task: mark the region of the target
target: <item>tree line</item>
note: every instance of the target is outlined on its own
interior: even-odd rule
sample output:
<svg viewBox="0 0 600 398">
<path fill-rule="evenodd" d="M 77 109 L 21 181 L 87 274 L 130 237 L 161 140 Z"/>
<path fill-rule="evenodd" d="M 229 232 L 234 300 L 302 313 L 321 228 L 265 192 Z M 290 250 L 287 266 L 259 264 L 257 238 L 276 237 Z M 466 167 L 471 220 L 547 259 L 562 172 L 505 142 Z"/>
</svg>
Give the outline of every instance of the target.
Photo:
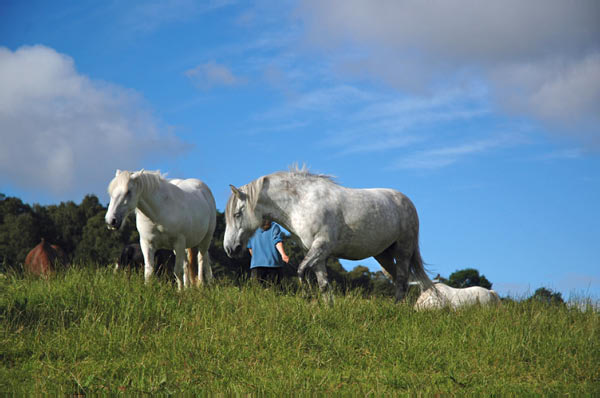
<svg viewBox="0 0 600 398">
<path fill-rule="evenodd" d="M 65 252 L 71 264 L 77 266 L 109 266 L 115 263 L 122 250 L 127 244 L 139 242 L 139 235 L 136 229 L 134 216 L 130 216 L 124 227 L 117 231 L 107 230 L 104 219 L 107 208 L 103 206 L 95 195 L 86 195 L 79 205 L 72 201 L 62 202 L 57 205 L 30 205 L 15 197 L 8 197 L 0 193 L 0 273 L 10 269 L 20 270 L 28 252 L 44 238 L 48 242 L 59 245 Z M 328 275 L 333 284 L 343 291 L 359 289 L 365 293 L 392 297 L 394 293 L 394 284 L 382 271 L 372 272 L 365 266 L 360 265 L 349 271 L 345 270 L 337 259 L 331 258 L 327 261 Z M 227 256 L 223 248 L 223 240 L 225 229 L 225 220 L 224 213 L 217 211 L 217 224 L 209 252 L 215 277 L 239 281 L 248 277 L 250 262 L 249 253 L 239 259 L 232 259 Z M 480 286 L 491 289 L 493 284 L 475 268 L 466 268 L 452 273 L 447 279 L 438 275 L 434 280 L 445 283 L 450 286 L 460 288 L 472 286 Z M 284 267 L 284 277 L 288 279 L 296 279 L 296 268 L 304 257 L 305 253 L 298 242 L 287 235 L 284 239 L 284 247 L 290 258 L 290 264 Z M 562 302 L 560 295 L 542 287 L 533 295 L 545 301 Z"/>
</svg>

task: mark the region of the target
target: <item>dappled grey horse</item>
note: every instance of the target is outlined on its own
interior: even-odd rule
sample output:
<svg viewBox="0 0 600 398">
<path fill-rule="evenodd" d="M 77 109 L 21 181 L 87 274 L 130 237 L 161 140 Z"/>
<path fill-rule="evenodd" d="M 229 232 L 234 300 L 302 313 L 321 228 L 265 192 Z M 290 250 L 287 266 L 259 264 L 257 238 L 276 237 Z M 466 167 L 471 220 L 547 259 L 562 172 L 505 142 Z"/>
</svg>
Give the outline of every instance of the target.
<svg viewBox="0 0 600 398">
<path fill-rule="evenodd" d="M 264 217 L 277 222 L 297 237 L 307 252 L 298 269 L 299 280 L 304 283 L 306 270 L 309 266 L 314 270 L 321 291 L 327 290 L 329 286 L 325 264 L 329 256 L 352 260 L 358 260 L 373 256 L 396 284 L 396 300 L 403 299 L 410 278 L 421 282 L 426 289 L 433 286 L 424 269 L 418 244 L 419 224 L 416 210 L 412 202 L 400 192 L 390 189 L 348 189 L 337 184 L 328 176 L 312 174 L 304 170 L 280 172 L 261 177 L 239 188 L 231 186 L 232 192 L 226 207 L 226 227 L 224 239 L 224 248 L 230 257 L 241 255 L 249 238 L 261 224 Z"/>
</svg>

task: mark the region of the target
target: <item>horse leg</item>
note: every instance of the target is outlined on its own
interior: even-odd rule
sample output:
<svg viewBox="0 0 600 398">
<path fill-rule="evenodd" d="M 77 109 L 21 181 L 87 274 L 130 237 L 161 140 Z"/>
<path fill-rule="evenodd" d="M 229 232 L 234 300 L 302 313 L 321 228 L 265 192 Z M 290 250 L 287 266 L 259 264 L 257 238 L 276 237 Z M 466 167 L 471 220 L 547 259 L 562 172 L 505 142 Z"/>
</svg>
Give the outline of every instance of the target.
<svg viewBox="0 0 600 398">
<path fill-rule="evenodd" d="M 313 268 L 316 276 L 317 278 L 318 285 L 321 291 L 325 291 L 329 289 L 329 285 L 325 262 L 319 262 L 315 264 L 314 264 Z"/>
<path fill-rule="evenodd" d="M 198 284 L 209 284 L 213 281 L 212 266 L 211 268 L 210 256 L 208 250 L 212 239 L 212 235 L 208 236 L 203 240 L 199 246 L 198 257 L 198 273 L 199 277 Z"/>
<path fill-rule="evenodd" d="M 150 243 L 144 240 L 140 240 L 140 244 L 142 252 L 144 259 L 144 275 L 145 283 L 149 283 L 151 279 L 154 272 L 154 262 L 155 250 L 151 247 Z"/>
<path fill-rule="evenodd" d="M 374 257 L 384 270 L 384 274 L 393 280 L 396 288 L 395 296 L 397 302 L 403 299 L 408 288 L 408 283 L 410 260 L 410 255 L 406 255 L 404 251 L 397 242 L 381 253 Z"/>
<path fill-rule="evenodd" d="M 214 279 L 210 260 L 210 256 L 207 249 L 205 252 L 199 251 L 198 256 L 198 276 L 199 274 L 198 282 L 198 286 L 203 285 L 207 285 L 211 283 Z"/>
<path fill-rule="evenodd" d="M 315 241 L 298 267 L 298 274 L 301 284 L 306 283 L 305 276 L 306 269 L 310 267 L 313 269 L 316 275 L 320 291 L 325 294 L 325 300 L 329 305 L 333 305 L 333 297 L 329 282 L 328 281 L 327 273 L 325 264 L 330 252 L 327 248 L 326 242 L 320 241 Z"/>
<path fill-rule="evenodd" d="M 395 282 L 396 276 L 396 266 L 394 256 L 394 246 L 391 247 L 385 250 L 385 251 L 374 257 L 381 267 L 384 274 L 393 281 Z"/>
<path fill-rule="evenodd" d="M 316 264 L 322 264 L 322 269 L 319 266 L 321 278 L 317 275 L 319 286 L 323 291 L 328 285 L 326 270 L 324 265 L 330 252 L 326 248 L 326 243 L 322 241 L 315 241 L 298 267 L 298 275 L 301 284 L 307 283 L 305 276 L 306 268 L 314 268 Z"/>
<path fill-rule="evenodd" d="M 397 244 L 395 244 L 394 253 L 394 257 L 396 265 L 395 269 L 396 279 L 395 277 L 396 292 L 395 294 L 396 298 L 396 302 L 403 300 L 408 289 L 408 281 L 410 273 L 410 263 L 412 255 L 412 252 Z"/>
<path fill-rule="evenodd" d="M 184 282 L 189 282 L 189 285 L 197 285 L 199 276 L 197 270 L 198 272 L 198 247 L 194 247 L 190 248 L 187 248 L 187 260 L 184 277 Z M 187 286 L 188 284 L 183 283 Z"/>
<path fill-rule="evenodd" d="M 408 286 L 409 269 L 410 261 L 410 256 L 405 255 L 404 251 L 400 249 L 397 243 L 395 243 L 379 255 L 373 257 L 379 262 L 385 274 L 393 280 L 396 288 L 395 296 L 397 302 L 402 300 L 406 293 Z"/>
<path fill-rule="evenodd" d="M 334 304 L 334 300 L 332 290 L 328 280 L 327 272 L 326 267 L 326 261 L 321 261 L 314 264 L 313 268 L 316 275 L 320 291 L 324 296 L 326 303 L 331 306 Z"/>
<path fill-rule="evenodd" d="M 174 249 L 175 255 L 175 261 L 174 272 L 179 292 L 184 287 L 186 287 L 188 283 L 187 280 L 186 275 L 184 275 L 184 262 L 186 262 L 186 251 L 185 246 L 182 242 L 178 242 Z"/>
</svg>

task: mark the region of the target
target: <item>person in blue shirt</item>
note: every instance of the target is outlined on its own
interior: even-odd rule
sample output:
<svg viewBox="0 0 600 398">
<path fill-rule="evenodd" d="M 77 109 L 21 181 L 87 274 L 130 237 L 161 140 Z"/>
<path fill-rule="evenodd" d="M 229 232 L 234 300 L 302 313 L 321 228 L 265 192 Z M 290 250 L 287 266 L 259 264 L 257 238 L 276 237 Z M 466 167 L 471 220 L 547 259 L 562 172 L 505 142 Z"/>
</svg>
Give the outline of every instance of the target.
<svg viewBox="0 0 600 398">
<path fill-rule="evenodd" d="M 283 243 L 283 236 L 279 225 L 266 219 L 261 226 L 250 239 L 247 246 L 251 256 L 251 278 L 262 282 L 267 281 L 278 283 L 282 277 L 282 269 L 283 263 L 289 263 L 289 258 L 284 250 Z"/>
</svg>

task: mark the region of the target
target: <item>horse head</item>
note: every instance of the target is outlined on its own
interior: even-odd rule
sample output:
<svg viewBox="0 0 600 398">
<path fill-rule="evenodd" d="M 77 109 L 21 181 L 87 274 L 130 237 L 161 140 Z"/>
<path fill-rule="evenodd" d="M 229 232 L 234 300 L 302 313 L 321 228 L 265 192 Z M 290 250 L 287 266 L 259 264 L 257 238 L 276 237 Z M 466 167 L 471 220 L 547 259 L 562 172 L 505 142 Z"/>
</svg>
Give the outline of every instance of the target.
<svg viewBox="0 0 600 398">
<path fill-rule="evenodd" d="M 117 170 L 114 178 L 109 185 L 108 192 L 111 198 L 105 219 L 109 229 L 118 229 L 122 227 L 124 221 L 128 214 L 136 208 L 138 203 L 141 192 L 139 181 L 139 177 L 144 173 L 143 169 L 137 172 L 133 172 Z"/>
<path fill-rule="evenodd" d="M 252 190 L 248 189 L 248 192 L 244 192 L 242 188 L 237 188 L 230 184 L 232 192 L 227 204 L 225 213 L 226 223 L 224 238 L 224 249 L 229 257 L 234 257 L 241 256 L 246 245 L 251 236 L 259 227 L 262 220 L 262 216 L 256 207 L 256 198 L 253 197 Z"/>
</svg>

